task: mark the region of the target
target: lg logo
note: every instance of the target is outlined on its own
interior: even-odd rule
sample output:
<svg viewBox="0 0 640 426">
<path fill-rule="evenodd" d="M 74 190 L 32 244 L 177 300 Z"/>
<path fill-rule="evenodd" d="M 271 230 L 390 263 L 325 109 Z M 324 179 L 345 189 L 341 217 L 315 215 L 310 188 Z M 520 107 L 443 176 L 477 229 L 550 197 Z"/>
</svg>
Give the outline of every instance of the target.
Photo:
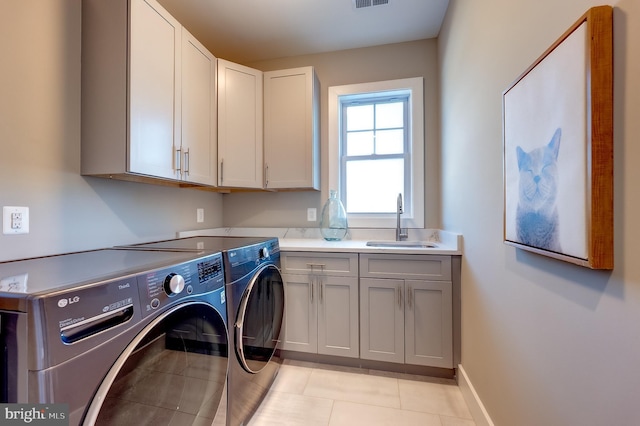
<svg viewBox="0 0 640 426">
<path fill-rule="evenodd" d="M 73 304 L 79 302 L 80 298 L 79 296 L 75 296 L 71 298 L 60 299 L 58 302 L 58 306 L 61 308 L 63 308 L 70 304 Z"/>
</svg>

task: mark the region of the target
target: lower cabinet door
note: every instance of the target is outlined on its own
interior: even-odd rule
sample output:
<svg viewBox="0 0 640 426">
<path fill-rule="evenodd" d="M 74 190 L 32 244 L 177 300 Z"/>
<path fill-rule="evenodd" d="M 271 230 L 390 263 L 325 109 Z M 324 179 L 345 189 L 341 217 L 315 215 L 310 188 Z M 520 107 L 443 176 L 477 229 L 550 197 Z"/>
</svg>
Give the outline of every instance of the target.
<svg viewBox="0 0 640 426">
<path fill-rule="evenodd" d="M 361 329 L 360 342 L 360 358 L 365 359 L 403 363 L 405 358 L 404 347 L 404 280 L 390 279 L 382 279 L 360 278 L 360 325 Z"/>
<path fill-rule="evenodd" d="M 316 281 L 318 285 L 318 353 L 322 354 L 357 358 L 359 354 L 358 311 L 358 278 L 353 278 L 326 276 L 320 276 Z"/>
<path fill-rule="evenodd" d="M 445 281 L 426 281 L 406 280 L 405 285 L 406 290 L 405 307 L 405 321 L 406 325 L 405 336 L 405 360 L 407 364 L 421 365 L 445 368 L 453 368 L 452 317 L 452 283 Z"/>
<path fill-rule="evenodd" d="M 285 293 L 284 336 L 281 345 L 281 349 L 303 352 L 316 353 L 318 348 L 317 329 L 317 305 L 316 300 L 318 296 L 317 291 L 312 281 L 308 275 L 283 274 Z"/>
</svg>

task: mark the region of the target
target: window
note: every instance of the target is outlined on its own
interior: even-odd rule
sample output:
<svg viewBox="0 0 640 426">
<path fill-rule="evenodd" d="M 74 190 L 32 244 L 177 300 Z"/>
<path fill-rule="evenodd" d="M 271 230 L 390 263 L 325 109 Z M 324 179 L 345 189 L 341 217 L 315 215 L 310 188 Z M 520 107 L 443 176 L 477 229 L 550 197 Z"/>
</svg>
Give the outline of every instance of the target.
<svg viewBox="0 0 640 426">
<path fill-rule="evenodd" d="M 394 213 L 396 204 L 392 197 L 377 197 L 376 194 L 388 194 L 409 193 L 407 186 L 410 181 L 404 173 L 410 169 L 410 151 L 408 146 L 407 117 L 409 94 L 386 94 L 345 96 L 340 101 L 341 109 L 340 162 L 340 190 L 341 198 L 348 213 L 360 214 L 365 213 Z M 405 202 L 409 204 L 410 198 L 405 196 Z"/>
<path fill-rule="evenodd" d="M 396 202 L 398 193 L 403 194 L 403 226 L 422 228 L 424 224 L 424 204 L 423 159 L 424 145 L 423 112 L 423 78 L 409 79 L 329 87 L 329 189 L 337 189 L 347 211 L 350 227 L 396 227 Z"/>
</svg>

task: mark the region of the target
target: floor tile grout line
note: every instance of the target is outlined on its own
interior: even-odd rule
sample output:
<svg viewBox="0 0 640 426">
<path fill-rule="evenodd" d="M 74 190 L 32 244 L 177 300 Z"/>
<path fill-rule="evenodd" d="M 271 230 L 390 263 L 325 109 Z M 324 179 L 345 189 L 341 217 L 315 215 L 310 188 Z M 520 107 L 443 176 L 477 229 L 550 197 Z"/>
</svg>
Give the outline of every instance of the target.
<svg viewBox="0 0 640 426">
<path fill-rule="evenodd" d="M 327 422 L 327 426 L 330 426 L 331 424 L 332 417 L 334 413 L 334 411 L 336 400 L 334 399 L 332 399 L 331 408 L 329 413 L 329 417 Z"/>
</svg>

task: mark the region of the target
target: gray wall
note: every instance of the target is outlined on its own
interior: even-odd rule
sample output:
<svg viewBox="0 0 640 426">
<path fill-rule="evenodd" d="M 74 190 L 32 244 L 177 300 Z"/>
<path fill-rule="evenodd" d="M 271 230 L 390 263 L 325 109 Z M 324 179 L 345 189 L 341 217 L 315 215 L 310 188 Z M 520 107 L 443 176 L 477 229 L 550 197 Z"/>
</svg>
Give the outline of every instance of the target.
<svg viewBox="0 0 640 426">
<path fill-rule="evenodd" d="M 265 71 L 304 66 L 314 66 L 321 85 L 321 168 L 322 192 L 244 193 L 224 194 L 224 218 L 226 226 L 255 226 L 278 227 L 295 226 L 306 227 L 318 224 L 306 221 L 307 207 L 318 208 L 318 216 L 328 194 L 326 175 L 328 170 L 327 155 L 328 151 L 327 120 L 327 93 L 330 86 L 423 76 L 425 83 L 425 159 L 427 167 L 425 174 L 425 228 L 438 228 L 441 224 L 440 218 L 439 119 L 438 108 L 437 43 L 434 39 L 365 48 L 257 62 L 246 65 Z"/>
<path fill-rule="evenodd" d="M 30 233 L 26 235 L 0 235 L 0 260 L 13 259 L 173 237 L 176 231 L 220 226 L 222 222 L 222 196 L 214 193 L 84 177 L 80 176 L 80 94 L 81 0 L 47 0 L 43 1 L 3 1 L 0 14 L 0 50 L 3 59 L 0 73 L 0 206 L 28 206 L 30 210 Z M 196 224 L 196 208 L 205 208 L 205 224 Z"/>
<path fill-rule="evenodd" d="M 640 322 L 640 264 L 636 258 L 640 250 L 640 226 L 638 222 L 640 169 L 636 164 L 640 154 L 640 95 L 640 2 L 633 0 L 614 1 L 615 225 L 615 269 L 611 272 L 594 271 L 517 250 L 502 243 L 502 167 L 501 96 L 504 89 L 590 7 L 601 2 L 585 0 L 558 1 L 488 0 L 481 2 L 452 0 L 438 43 L 441 82 L 443 206 L 442 215 L 445 229 L 464 233 L 465 248 L 462 266 L 462 365 L 496 425 L 640 425 L 638 406 L 640 343 L 638 329 Z"/>
</svg>

